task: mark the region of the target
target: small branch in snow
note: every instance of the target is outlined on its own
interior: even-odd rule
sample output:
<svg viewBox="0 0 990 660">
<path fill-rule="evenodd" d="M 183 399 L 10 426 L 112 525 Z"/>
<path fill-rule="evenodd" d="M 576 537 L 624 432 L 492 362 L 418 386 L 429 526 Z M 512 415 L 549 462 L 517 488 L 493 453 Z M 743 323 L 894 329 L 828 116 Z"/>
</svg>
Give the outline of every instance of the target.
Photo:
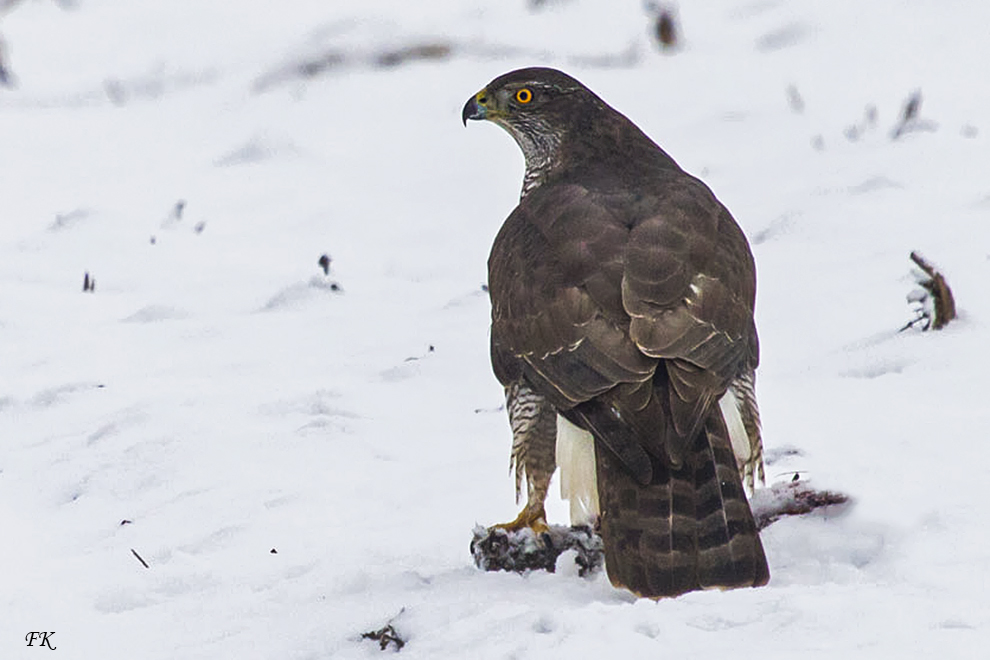
<svg viewBox="0 0 990 660">
<path fill-rule="evenodd" d="M 392 623 L 404 612 L 406 608 L 402 608 L 399 612 L 386 623 L 386 625 L 379 629 L 361 634 L 361 639 L 369 639 L 379 642 L 380 650 L 384 651 L 392 644 L 396 652 L 400 651 L 405 645 L 406 641 L 398 634 Z"/>
<path fill-rule="evenodd" d="M 955 303 L 953 295 L 943 275 L 936 269 L 917 251 L 913 251 L 910 255 L 911 260 L 921 269 L 922 273 L 914 273 L 921 290 L 913 290 L 907 297 L 908 302 L 914 305 L 915 317 L 899 330 L 903 331 L 919 325 L 923 331 L 931 329 L 938 330 L 942 328 L 957 316 Z"/>
<path fill-rule="evenodd" d="M 679 31 L 673 8 L 669 6 L 659 4 L 651 1 L 644 4 L 644 8 L 652 17 L 654 21 L 654 35 L 662 51 L 668 52 L 676 49 L 679 44 Z"/>
<path fill-rule="evenodd" d="M 423 355 L 417 356 L 411 356 L 404 359 L 404 362 L 411 362 L 421 360 L 427 357 L 431 354 L 435 352 L 435 345 L 429 344 L 427 351 Z"/>
<path fill-rule="evenodd" d="M 149 564 L 139 555 L 137 551 L 132 548 L 130 550 L 133 555 L 142 565 L 146 569 L 150 568 Z"/>
<path fill-rule="evenodd" d="M 325 275 L 329 275 L 331 260 L 330 255 L 323 253 L 318 260 L 318 264 L 322 269 Z"/>
<path fill-rule="evenodd" d="M 332 258 L 328 254 L 324 253 L 319 257 L 317 264 L 323 270 L 325 277 L 329 277 L 332 262 Z M 341 293 L 342 289 L 338 282 L 328 280 L 326 285 L 331 291 Z"/>
<path fill-rule="evenodd" d="M 922 101 L 921 90 L 915 90 L 908 98 L 905 102 L 901 115 L 897 124 L 891 132 L 891 140 L 897 140 L 905 134 L 910 132 L 925 131 L 935 131 L 937 127 L 935 123 L 920 118 L 920 109 Z"/>
<path fill-rule="evenodd" d="M 798 478 L 793 478 L 786 482 L 775 484 L 769 488 L 758 490 L 749 501 L 758 530 L 762 530 L 785 516 L 803 515 L 819 509 L 826 509 L 830 507 L 840 507 L 849 503 L 850 499 L 848 495 L 832 491 L 817 491 Z M 841 511 L 841 508 L 834 508 L 833 511 Z M 799 473 L 795 473 L 795 477 L 799 477 Z"/>
<path fill-rule="evenodd" d="M 161 224 L 161 228 L 168 229 L 177 225 L 181 222 L 186 206 L 186 201 L 182 199 L 177 201 Z"/>
</svg>

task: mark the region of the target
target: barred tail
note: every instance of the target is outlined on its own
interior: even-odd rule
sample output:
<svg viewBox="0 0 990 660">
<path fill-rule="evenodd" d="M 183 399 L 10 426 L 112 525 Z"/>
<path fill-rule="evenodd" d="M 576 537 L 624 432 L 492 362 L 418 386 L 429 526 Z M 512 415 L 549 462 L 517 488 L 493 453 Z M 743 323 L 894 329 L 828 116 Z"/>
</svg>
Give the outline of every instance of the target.
<svg viewBox="0 0 990 660">
<path fill-rule="evenodd" d="M 642 486 L 601 443 L 596 443 L 598 486 L 601 508 L 601 535 L 604 541 L 606 566 L 611 582 L 644 597 L 659 598 L 707 588 L 732 588 L 763 585 L 769 580 L 769 570 L 753 517 L 744 493 L 735 458 L 720 410 L 715 406 L 682 468 L 673 471 L 660 460 L 653 458 L 653 480 L 648 486 Z"/>
</svg>

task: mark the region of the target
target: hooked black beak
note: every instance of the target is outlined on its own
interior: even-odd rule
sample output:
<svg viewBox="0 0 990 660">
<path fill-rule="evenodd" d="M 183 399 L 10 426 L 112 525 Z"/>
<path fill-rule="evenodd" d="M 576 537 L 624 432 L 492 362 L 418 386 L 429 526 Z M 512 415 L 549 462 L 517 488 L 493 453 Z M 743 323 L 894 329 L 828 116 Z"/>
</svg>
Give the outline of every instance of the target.
<svg viewBox="0 0 990 660">
<path fill-rule="evenodd" d="M 481 120 L 486 118 L 487 111 L 485 105 L 487 102 L 487 96 L 485 90 L 482 91 L 471 97 L 466 103 L 462 111 L 462 121 L 465 126 L 468 120 Z"/>
</svg>

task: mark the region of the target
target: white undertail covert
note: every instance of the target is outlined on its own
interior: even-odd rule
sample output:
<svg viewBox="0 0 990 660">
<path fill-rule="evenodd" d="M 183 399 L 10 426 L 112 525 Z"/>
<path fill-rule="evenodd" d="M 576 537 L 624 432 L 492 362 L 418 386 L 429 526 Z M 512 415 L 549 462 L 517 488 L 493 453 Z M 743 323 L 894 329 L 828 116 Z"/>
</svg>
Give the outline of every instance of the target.
<svg viewBox="0 0 990 660">
<path fill-rule="evenodd" d="M 594 439 L 591 433 L 576 426 L 561 415 L 557 415 L 556 461 L 560 469 L 560 489 L 562 499 L 569 500 L 571 524 L 593 526 L 600 512 L 598 493 Z"/>
<path fill-rule="evenodd" d="M 560 496 L 569 502 L 571 525 L 594 525 L 600 512 L 598 493 L 594 439 L 591 433 L 576 426 L 561 415 L 557 415 L 556 461 L 560 471 Z M 728 430 L 733 451 L 740 465 L 740 472 L 748 466 L 749 488 L 753 488 L 751 463 L 757 450 L 742 418 L 740 402 L 730 388 L 718 402 Z M 758 457 L 762 463 L 762 446 L 760 445 Z M 762 464 L 758 473 L 762 479 Z"/>
</svg>

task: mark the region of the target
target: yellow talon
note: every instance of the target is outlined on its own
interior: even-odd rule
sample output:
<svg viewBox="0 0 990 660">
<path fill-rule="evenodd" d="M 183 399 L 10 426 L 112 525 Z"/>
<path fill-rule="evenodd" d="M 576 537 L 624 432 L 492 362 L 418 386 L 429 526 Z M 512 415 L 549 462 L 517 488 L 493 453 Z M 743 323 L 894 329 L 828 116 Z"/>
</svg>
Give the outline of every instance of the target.
<svg viewBox="0 0 990 660">
<path fill-rule="evenodd" d="M 549 527 L 546 521 L 546 514 L 543 506 L 535 507 L 530 507 L 526 506 L 512 522 L 493 525 L 493 528 L 505 529 L 507 531 L 517 531 L 524 528 L 530 528 L 538 536 L 549 531 Z"/>
</svg>

